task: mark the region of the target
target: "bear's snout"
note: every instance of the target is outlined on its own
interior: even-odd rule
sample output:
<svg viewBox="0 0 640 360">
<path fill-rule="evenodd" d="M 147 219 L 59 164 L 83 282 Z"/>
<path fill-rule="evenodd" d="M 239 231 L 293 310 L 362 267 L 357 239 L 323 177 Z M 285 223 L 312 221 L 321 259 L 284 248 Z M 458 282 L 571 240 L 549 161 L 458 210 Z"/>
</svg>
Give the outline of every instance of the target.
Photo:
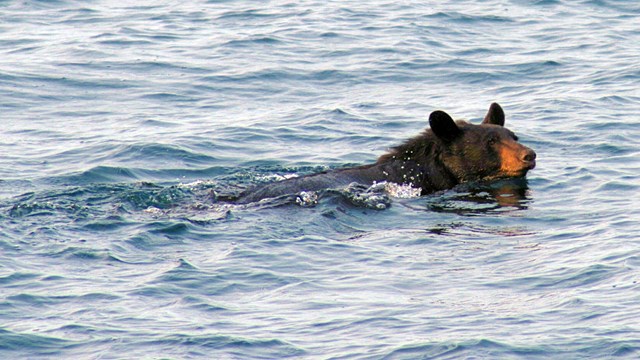
<svg viewBox="0 0 640 360">
<path fill-rule="evenodd" d="M 522 161 L 527 164 L 529 169 L 531 169 L 535 168 L 536 164 L 536 153 L 532 149 L 525 147 L 521 157 Z"/>
<path fill-rule="evenodd" d="M 506 141 L 501 144 L 500 153 L 500 163 L 501 161 L 500 172 L 501 176 L 512 177 L 518 177 L 523 176 L 530 170 L 536 167 L 536 153 L 531 149 L 514 141 Z"/>
</svg>

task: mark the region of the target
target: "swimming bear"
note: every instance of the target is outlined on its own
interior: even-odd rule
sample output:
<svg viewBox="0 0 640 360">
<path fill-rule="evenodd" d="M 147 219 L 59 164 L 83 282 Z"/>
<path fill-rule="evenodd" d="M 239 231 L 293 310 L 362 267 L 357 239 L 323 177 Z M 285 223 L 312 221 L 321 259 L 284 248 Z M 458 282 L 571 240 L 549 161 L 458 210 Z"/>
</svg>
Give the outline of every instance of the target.
<svg viewBox="0 0 640 360">
<path fill-rule="evenodd" d="M 496 103 L 492 103 L 481 125 L 474 125 L 462 120 L 455 121 L 445 112 L 438 110 L 431 113 L 429 119 L 429 128 L 419 135 L 392 149 L 387 153 L 379 157 L 375 163 L 351 168 L 338 169 L 261 185 L 247 190 L 239 195 L 235 202 L 243 204 L 259 201 L 263 199 L 326 189 L 345 187 L 353 183 L 369 186 L 375 183 L 388 182 L 419 188 L 421 195 L 452 188 L 459 184 L 471 181 L 518 177 L 524 177 L 536 164 L 536 153 L 531 149 L 518 143 L 518 137 L 511 131 L 504 127 L 505 117 L 503 109 Z"/>
</svg>

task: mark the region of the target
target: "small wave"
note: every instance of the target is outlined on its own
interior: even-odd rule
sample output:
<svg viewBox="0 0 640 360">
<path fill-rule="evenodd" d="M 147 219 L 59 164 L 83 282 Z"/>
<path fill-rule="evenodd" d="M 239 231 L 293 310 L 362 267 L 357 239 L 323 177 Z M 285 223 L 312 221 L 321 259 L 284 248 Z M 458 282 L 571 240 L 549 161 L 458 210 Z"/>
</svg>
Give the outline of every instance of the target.
<svg viewBox="0 0 640 360">
<path fill-rule="evenodd" d="M 486 339 L 481 339 L 477 340 L 469 340 L 457 342 L 449 341 L 429 343 L 416 345 L 409 345 L 393 351 L 385 356 L 384 359 L 409 358 L 434 358 L 453 359 L 473 357 L 479 353 L 485 354 L 490 358 L 508 358 L 516 355 L 523 356 L 527 356 L 542 355 L 547 353 L 547 348 L 538 346 L 528 347 L 510 345 L 506 343 L 502 343 Z"/>
<path fill-rule="evenodd" d="M 208 297 L 238 294 L 248 295 L 247 291 L 255 291 L 257 285 L 259 289 L 258 294 L 270 289 L 278 289 L 298 281 L 296 277 L 266 270 L 248 269 L 241 267 L 230 266 L 230 267 L 213 271 L 199 268 L 184 259 L 179 259 L 177 263 L 151 281 L 145 287 L 134 289 L 133 293 L 148 296 L 157 296 L 163 294 L 181 293 L 186 290 L 191 296 L 204 295 Z M 254 256 L 269 256 L 262 254 L 257 254 Z"/>
<path fill-rule="evenodd" d="M 194 335 L 178 334 L 147 341 L 145 345 L 151 345 L 154 347 L 170 345 L 173 347 L 183 347 L 196 348 L 200 347 L 207 350 L 207 355 L 212 356 L 211 349 L 226 350 L 235 357 L 240 358 L 271 359 L 286 358 L 302 356 L 307 352 L 302 349 L 282 340 L 271 338 L 267 338 L 263 339 L 222 335 Z"/>
<path fill-rule="evenodd" d="M 6 286 L 11 285 L 15 286 L 16 285 L 25 282 L 29 282 L 39 277 L 39 275 L 33 273 L 17 272 L 12 274 L 4 276 L 0 276 L 0 285 Z"/>
<path fill-rule="evenodd" d="M 128 145 L 120 148 L 116 153 L 112 154 L 108 160 L 112 160 L 125 161 L 134 163 L 155 164 L 161 162 L 166 167 L 167 162 L 174 161 L 182 164 L 186 163 L 190 165 L 207 164 L 213 163 L 216 159 L 202 154 L 194 152 L 189 149 L 171 144 L 148 143 L 146 144 L 138 144 Z"/>
<path fill-rule="evenodd" d="M 230 307 L 228 307 L 213 303 L 211 303 L 211 299 L 204 297 L 199 297 L 191 295 L 187 295 L 182 298 L 181 302 L 190 308 L 207 313 L 215 313 L 223 311 L 228 311 Z"/>
<path fill-rule="evenodd" d="M 250 9 L 251 10 L 237 11 L 228 11 L 221 15 L 216 19 L 221 20 L 256 20 L 271 17 L 275 17 L 279 15 L 262 12 L 260 10 Z"/>
<path fill-rule="evenodd" d="M 68 260 L 93 261 L 109 261 L 113 259 L 108 252 L 104 250 L 82 248 L 73 246 L 71 246 L 61 250 L 57 252 L 51 252 L 49 256 L 53 258 L 63 257 Z"/>
<path fill-rule="evenodd" d="M 139 177 L 135 170 L 129 168 L 109 166 L 101 165 L 102 166 L 97 166 L 79 173 L 57 177 L 50 180 L 55 183 L 72 184 L 76 185 L 102 183 L 118 183 L 129 182 L 139 180 Z"/>
<path fill-rule="evenodd" d="M 34 356 L 50 356 L 56 352 L 75 344 L 74 342 L 56 337 L 10 331 L 4 329 L 0 329 L 0 349 L 16 355 L 16 358 L 27 358 Z M 23 357 L 18 354 L 23 354 Z"/>
<path fill-rule="evenodd" d="M 555 341 L 551 339 L 546 341 L 528 342 L 517 344 L 487 339 L 475 339 L 456 341 L 431 342 L 427 343 L 403 346 L 385 355 L 383 359 L 410 359 L 417 358 L 424 359 L 428 358 L 449 359 L 474 358 L 507 359 L 515 358 L 520 359 L 546 359 L 565 355 L 570 358 L 576 357 L 581 358 L 607 358 L 637 354 L 639 345 L 637 340 L 616 340 L 609 338 L 604 339 L 600 338 L 587 337 L 568 343 Z M 584 356 L 574 356 L 580 353 Z"/>
<path fill-rule="evenodd" d="M 255 84 L 261 82 L 266 82 L 271 83 L 275 82 L 282 83 L 288 81 L 306 83 L 320 83 L 324 84 L 339 83 L 352 83 L 359 77 L 351 72 L 333 69 L 308 72 L 290 68 L 264 68 L 266 69 L 255 70 L 234 74 L 223 74 L 204 77 L 203 80 L 209 82 L 230 83 L 236 85 L 245 83 L 248 84 Z M 259 91 L 263 93 L 269 91 L 274 92 L 283 92 L 286 90 L 275 87 L 269 89 L 261 88 Z"/>
<path fill-rule="evenodd" d="M 427 16 L 430 18 L 445 20 L 447 22 L 463 24 L 467 25 L 472 24 L 479 24 L 502 23 L 510 23 L 514 22 L 513 18 L 494 15 L 471 15 L 459 12 L 438 12 Z"/>
<path fill-rule="evenodd" d="M 7 300 L 14 303 L 20 303 L 33 306 L 35 305 L 39 306 L 64 304 L 73 302 L 80 303 L 88 301 L 97 301 L 101 300 L 112 301 L 120 298 L 119 297 L 111 294 L 101 293 L 88 293 L 80 295 L 60 295 L 54 296 L 36 295 L 25 293 L 8 296 Z"/>
<path fill-rule="evenodd" d="M 511 290 L 520 288 L 529 291 L 533 289 L 553 288 L 566 289 L 579 288 L 589 286 L 594 286 L 599 283 L 607 281 L 614 277 L 618 268 L 611 266 L 597 264 L 579 268 L 571 268 L 561 269 L 554 274 L 549 274 L 534 276 L 523 277 L 515 279 L 511 279 L 493 283 L 489 286 L 511 289 Z"/>
<path fill-rule="evenodd" d="M 274 37 L 258 37 L 254 38 L 228 41 L 224 46 L 235 47 L 245 47 L 250 48 L 256 45 L 267 45 L 271 46 L 281 44 L 282 41 Z"/>
</svg>

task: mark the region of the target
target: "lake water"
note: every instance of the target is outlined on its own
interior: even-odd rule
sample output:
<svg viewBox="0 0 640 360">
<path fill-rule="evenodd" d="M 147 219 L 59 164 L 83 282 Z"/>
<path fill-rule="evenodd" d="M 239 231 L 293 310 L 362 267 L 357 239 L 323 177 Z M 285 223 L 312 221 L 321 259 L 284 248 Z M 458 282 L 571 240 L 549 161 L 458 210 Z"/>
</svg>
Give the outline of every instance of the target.
<svg viewBox="0 0 640 360">
<path fill-rule="evenodd" d="M 568 359 L 639 358 L 640 349 L 640 2 L 615 0 L 575 1 L 241 1 L 147 2 L 58 0 L 0 3 L 0 358 L 7 359 Z M 477 123 L 495 100 L 506 110 L 507 126 L 538 154 L 538 165 L 525 180 L 472 184 L 421 198 L 382 190 L 359 203 L 347 190 L 337 189 L 321 194 L 317 204 L 234 206 L 213 200 L 217 194 L 236 193 L 251 185 L 328 169 L 374 162 L 384 151 L 425 129 L 429 112 L 440 109 Z"/>
</svg>

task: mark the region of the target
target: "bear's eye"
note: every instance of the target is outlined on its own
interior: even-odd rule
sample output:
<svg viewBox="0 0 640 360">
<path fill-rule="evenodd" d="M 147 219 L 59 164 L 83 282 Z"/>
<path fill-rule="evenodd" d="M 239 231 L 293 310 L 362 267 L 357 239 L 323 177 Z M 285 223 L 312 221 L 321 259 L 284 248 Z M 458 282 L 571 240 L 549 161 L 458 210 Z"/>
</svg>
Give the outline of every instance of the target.
<svg viewBox="0 0 640 360">
<path fill-rule="evenodd" d="M 497 137 L 493 136 L 489 138 L 488 143 L 489 145 L 493 145 L 497 143 L 498 141 Z"/>
</svg>

